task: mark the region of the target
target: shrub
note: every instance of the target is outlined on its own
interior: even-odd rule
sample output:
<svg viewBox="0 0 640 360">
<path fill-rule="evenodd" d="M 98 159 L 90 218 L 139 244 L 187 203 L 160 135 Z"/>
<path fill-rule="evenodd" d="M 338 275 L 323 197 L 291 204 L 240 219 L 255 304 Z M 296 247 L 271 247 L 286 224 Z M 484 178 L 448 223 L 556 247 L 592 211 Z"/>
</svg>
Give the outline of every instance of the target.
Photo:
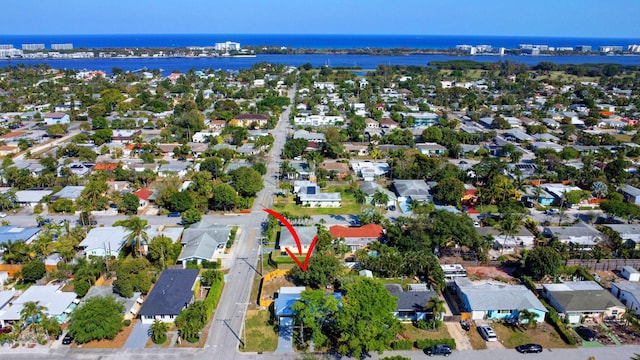
<svg viewBox="0 0 640 360">
<path fill-rule="evenodd" d="M 429 348 L 435 345 L 443 344 L 444 345 L 448 345 L 451 349 L 455 349 L 456 348 L 456 344 L 454 339 L 450 338 L 445 338 L 443 339 L 420 339 L 415 341 L 415 347 L 419 349 L 424 349 Z"/>
<path fill-rule="evenodd" d="M 412 350 L 415 343 L 411 340 L 399 340 L 397 341 L 393 341 L 391 344 L 391 348 L 394 350 Z"/>
<path fill-rule="evenodd" d="M 131 325 L 131 320 L 127 319 L 123 320 L 123 324 L 126 328 L 127 327 Z"/>
</svg>

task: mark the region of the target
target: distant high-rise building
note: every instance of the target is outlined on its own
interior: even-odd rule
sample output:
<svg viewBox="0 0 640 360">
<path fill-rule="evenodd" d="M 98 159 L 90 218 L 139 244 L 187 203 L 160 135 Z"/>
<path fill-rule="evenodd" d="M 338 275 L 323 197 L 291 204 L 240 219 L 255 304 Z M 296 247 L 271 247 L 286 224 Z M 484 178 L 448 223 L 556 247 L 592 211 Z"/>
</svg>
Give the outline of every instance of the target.
<svg viewBox="0 0 640 360">
<path fill-rule="evenodd" d="M 51 44 L 51 49 L 54 50 L 72 50 L 73 48 L 73 44 L 71 43 L 64 43 L 60 44 Z"/>
<path fill-rule="evenodd" d="M 0 50 L 9 50 L 14 48 L 15 47 L 11 44 L 0 44 Z"/>
<path fill-rule="evenodd" d="M 22 44 L 22 50 L 32 51 L 43 50 L 45 49 L 45 45 L 43 44 Z"/>
<path fill-rule="evenodd" d="M 613 52 L 620 52 L 624 49 L 623 48 L 622 46 L 600 46 L 599 49 L 600 52 L 608 53 Z"/>
<path fill-rule="evenodd" d="M 589 45 L 579 45 L 575 47 L 575 50 L 581 52 L 588 52 L 592 51 L 592 47 Z"/>
<path fill-rule="evenodd" d="M 632 45 L 628 45 L 627 51 L 636 53 L 640 52 L 640 45 L 634 44 Z"/>
<path fill-rule="evenodd" d="M 226 41 L 228 42 L 220 43 L 215 43 L 215 50 L 218 51 L 239 51 L 241 50 L 240 43 Z"/>
</svg>

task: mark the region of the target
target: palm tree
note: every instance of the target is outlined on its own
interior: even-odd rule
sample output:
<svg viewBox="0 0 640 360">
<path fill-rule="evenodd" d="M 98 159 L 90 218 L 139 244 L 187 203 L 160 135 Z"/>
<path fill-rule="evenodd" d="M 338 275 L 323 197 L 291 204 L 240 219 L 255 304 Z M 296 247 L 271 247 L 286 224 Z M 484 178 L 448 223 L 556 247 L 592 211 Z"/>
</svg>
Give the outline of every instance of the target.
<svg viewBox="0 0 640 360">
<path fill-rule="evenodd" d="M 357 204 L 364 204 L 366 201 L 366 194 L 363 190 L 359 189 L 358 189 L 354 191 L 354 198 Z"/>
<path fill-rule="evenodd" d="M 151 336 L 153 341 L 157 343 L 160 340 L 164 338 L 166 340 L 167 333 L 169 327 L 167 323 L 163 322 L 160 321 L 156 319 L 152 325 L 150 326 L 150 330 Z"/>
<path fill-rule="evenodd" d="M 519 311 L 519 318 L 527 321 L 525 323 L 525 328 L 529 329 L 529 325 L 533 325 L 533 328 L 537 328 L 537 322 L 536 320 L 539 316 L 539 314 L 534 312 L 527 309 L 524 309 Z"/>
<path fill-rule="evenodd" d="M 500 234 L 504 236 L 504 240 L 502 248 L 504 249 L 505 246 L 509 237 L 514 237 L 520 230 L 522 223 L 522 217 L 520 214 L 508 213 L 502 219 L 498 225 L 498 229 L 500 232 Z"/>
<path fill-rule="evenodd" d="M 135 257 L 136 253 L 142 256 L 140 247 L 142 242 L 148 243 L 149 239 L 146 229 L 148 229 L 148 220 L 140 218 L 136 216 L 131 216 L 127 219 L 118 221 L 113 226 L 122 226 L 126 229 L 130 231 L 126 238 L 126 245 L 131 247 L 132 253 Z"/>
<path fill-rule="evenodd" d="M 433 314 L 433 316 L 437 319 L 441 319 L 441 315 L 446 312 L 445 311 L 445 307 L 444 305 L 445 301 L 436 296 L 432 296 L 425 306 L 425 309 L 430 310 Z"/>
<path fill-rule="evenodd" d="M 36 322 L 39 322 L 46 317 L 45 311 L 49 309 L 44 306 L 38 304 L 37 302 L 30 301 L 23 304 L 23 308 L 20 312 L 20 318 L 23 323 L 27 323 L 35 329 L 37 329 Z"/>
<path fill-rule="evenodd" d="M 385 206 L 389 202 L 389 198 L 388 194 L 384 193 L 383 191 L 377 190 L 376 191 L 373 195 L 372 200 L 372 205 L 377 206 Z"/>
<path fill-rule="evenodd" d="M 629 324 L 637 322 L 637 318 L 636 317 L 637 313 L 636 310 L 628 308 L 627 308 L 624 314 L 623 315 L 623 319 L 625 322 L 625 326 L 629 327 L 628 326 Z"/>
<path fill-rule="evenodd" d="M 11 241 L 13 240 L 7 240 L 7 242 L 0 244 L 0 248 L 2 248 L 5 250 L 2 257 L 7 263 L 12 264 L 20 263 L 25 260 L 29 252 L 27 244 L 21 240 Z"/>
</svg>

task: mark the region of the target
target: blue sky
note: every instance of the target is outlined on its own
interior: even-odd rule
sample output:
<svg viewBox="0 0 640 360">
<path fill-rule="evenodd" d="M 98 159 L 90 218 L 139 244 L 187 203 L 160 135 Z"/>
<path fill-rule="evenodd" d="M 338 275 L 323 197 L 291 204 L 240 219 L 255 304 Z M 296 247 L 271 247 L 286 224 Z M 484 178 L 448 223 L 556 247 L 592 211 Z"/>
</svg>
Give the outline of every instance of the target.
<svg viewBox="0 0 640 360">
<path fill-rule="evenodd" d="M 162 34 L 177 33 L 218 34 L 371 34 L 565 36 L 574 37 L 611 37 L 640 38 L 640 0 L 540 0 L 534 1 L 512 0 L 257 0 L 102 0 L 10 0 L 3 3 L 0 34 Z"/>
</svg>

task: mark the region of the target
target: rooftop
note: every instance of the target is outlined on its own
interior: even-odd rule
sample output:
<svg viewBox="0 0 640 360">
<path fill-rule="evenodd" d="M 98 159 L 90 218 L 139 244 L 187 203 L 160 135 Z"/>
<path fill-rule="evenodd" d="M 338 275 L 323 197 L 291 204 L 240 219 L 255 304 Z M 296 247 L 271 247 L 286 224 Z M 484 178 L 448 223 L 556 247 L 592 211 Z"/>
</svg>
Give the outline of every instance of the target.
<svg viewBox="0 0 640 360">
<path fill-rule="evenodd" d="M 199 269 L 167 269 L 162 272 L 156 283 L 144 303 L 140 311 L 140 315 L 144 316 L 167 315 L 178 315 L 191 301 L 194 295 L 193 294 L 194 285 L 198 277 Z"/>
</svg>

